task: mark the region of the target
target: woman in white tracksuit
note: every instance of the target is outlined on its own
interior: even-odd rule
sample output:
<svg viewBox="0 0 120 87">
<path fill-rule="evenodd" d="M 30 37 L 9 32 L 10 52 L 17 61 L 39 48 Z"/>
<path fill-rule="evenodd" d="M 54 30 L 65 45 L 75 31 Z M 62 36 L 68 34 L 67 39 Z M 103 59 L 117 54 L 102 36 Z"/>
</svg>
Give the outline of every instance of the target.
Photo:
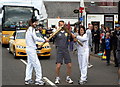
<svg viewBox="0 0 120 87">
<path fill-rule="evenodd" d="M 88 38 L 86 33 L 85 32 L 85 28 L 83 27 L 81 27 L 78 32 L 79 34 L 76 38 L 80 41 L 82 42 L 83 46 L 83 47 L 79 45 L 78 46 L 78 61 L 81 74 L 81 75 L 80 79 L 78 83 L 81 84 L 83 84 L 87 82 L 87 71 L 88 67 L 87 69 L 88 63 L 89 50 L 88 43 Z"/>
<path fill-rule="evenodd" d="M 36 41 L 41 42 L 45 42 L 45 40 L 36 36 L 35 28 L 38 23 L 38 20 L 36 18 L 32 18 L 34 19 L 31 19 L 32 24 L 31 25 L 28 29 L 26 33 L 26 46 L 27 60 L 26 75 L 25 80 L 25 84 L 32 84 L 33 83 L 32 78 L 32 72 L 34 67 L 36 75 L 35 84 L 38 85 L 44 85 L 44 82 L 40 79 L 42 79 L 42 74 L 41 65 L 37 55 L 36 49 L 37 49 L 36 45 Z"/>
</svg>

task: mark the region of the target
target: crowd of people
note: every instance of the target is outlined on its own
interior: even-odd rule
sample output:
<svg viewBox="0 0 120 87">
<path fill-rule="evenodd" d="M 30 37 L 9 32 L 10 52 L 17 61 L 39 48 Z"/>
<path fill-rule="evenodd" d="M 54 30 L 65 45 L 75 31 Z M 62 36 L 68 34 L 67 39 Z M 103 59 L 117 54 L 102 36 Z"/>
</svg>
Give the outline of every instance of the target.
<svg viewBox="0 0 120 87">
<path fill-rule="evenodd" d="M 67 34 L 69 33 L 63 29 L 55 35 L 52 41 L 54 42 L 56 49 L 56 73 L 55 84 L 59 84 L 60 82 L 60 73 L 61 65 L 63 64 L 63 60 L 66 65 L 67 69 L 66 70 L 66 82 L 67 82 L 72 85 L 73 81 L 71 78 L 71 73 L 72 63 L 70 55 L 70 51 L 74 51 L 73 52 L 77 50 L 78 60 L 79 67 L 80 73 L 80 77 L 78 83 L 82 85 L 86 83 L 87 81 L 87 74 L 88 68 L 92 67 L 94 65 L 90 64 L 90 57 L 91 49 L 95 48 L 94 49 L 94 53 L 96 54 L 100 52 L 104 53 L 105 51 L 106 53 L 106 62 L 108 67 L 110 64 L 110 58 L 111 50 L 113 50 L 114 57 L 115 61 L 115 67 L 120 67 L 120 26 L 119 25 L 115 26 L 115 29 L 111 31 L 109 27 L 105 27 L 102 25 L 101 24 L 101 29 L 98 28 L 98 26 L 94 26 L 91 24 L 89 24 L 87 29 L 83 26 L 75 26 L 73 30 L 71 27 L 68 29 L 71 33 L 71 35 Z M 35 84 L 38 85 L 44 85 L 44 83 L 42 80 L 42 74 L 41 65 L 38 59 L 36 51 L 37 48 L 35 43 L 37 42 L 35 41 L 44 42 L 48 42 L 50 41 L 46 38 L 42 39 L 43 38 L 38 38 L 35 34 L 35 29 L 37 28 L 43 36 L 43 37 L 47 36 L 46 37 L 55 32 L 59 29 L 64 27 L 65 26 L 65 22 L 63 21 L 59 21 L 58 24 L 58 28 L 56 28 L 54 25 L 54 29 L 45 30 L 42 25 L 38 25 L 38 20 L 36 18 L 32 18 L 31 21 L 30 27 L 28 29 L 26 33 L 26 45 L 27 59 L 28 63 L 27 64 L 26 71 L 25 84 L 31 84 L 33 83 L 32 78 L 32 72 L 33 68 L 35 68 L 36 76 Z M 118 80 L 120 85 L 120 68 L 119 68 L 118 72 L 119 80 Z M 82 46 L 77 43 L 77 39 L 78 40 L 82 43 Z M 38 29 L 37 27 L 38 26 Z"/>
</svg>

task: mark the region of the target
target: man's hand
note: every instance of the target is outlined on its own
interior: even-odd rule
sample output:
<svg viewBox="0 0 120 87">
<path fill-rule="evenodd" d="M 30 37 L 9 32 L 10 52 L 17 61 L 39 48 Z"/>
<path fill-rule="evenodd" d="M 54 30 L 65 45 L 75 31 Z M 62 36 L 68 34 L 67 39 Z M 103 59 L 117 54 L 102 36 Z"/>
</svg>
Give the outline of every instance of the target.
<svg viewBox="0 0 120 87">
<path fill-rule="evenodd" d="M 49 42 L 48 38 L 47 40 L 46 38 L 45 42 Z"/>
<path fill-rule="evenodd" d="M 72 38 L 76 38 L 76 35 L 75 35 L 71 33 L 72 37 Z"/>
</svg>

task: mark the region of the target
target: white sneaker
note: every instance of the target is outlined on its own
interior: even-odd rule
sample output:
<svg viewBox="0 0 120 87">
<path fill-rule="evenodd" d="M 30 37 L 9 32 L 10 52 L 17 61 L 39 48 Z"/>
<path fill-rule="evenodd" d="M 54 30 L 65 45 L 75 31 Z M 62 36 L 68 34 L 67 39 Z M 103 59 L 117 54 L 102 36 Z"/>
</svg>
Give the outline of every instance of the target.
<svg viewBox="0 0 120 87">
<path fill-rule="evenodd" d="M 55 82 L 55 84 L 59 84 L 60 82 L 60 78 L 58 77 L 56 77 Z"/>
<path fill-rule="evenodd" d="M 88 64 L 88 68 L 92 68 L 94 66 L 92 64 Z"/>
<path fill-rule="evenodd" d="M 68 76 L 66 78 L 66 82 L 70 84 L 74 84 L 73 83 L 72 79 Z"/>
<path fill-rule="evenodd" d="M 45 85 L 45 82 L 41 81 L 35 81 L 35 85 Z"/>
<path fill-rule="evenodd" d="M 84 81 L 80 80 L 79 79 L 78 84 L 83 85 L 88 82 L 87 81 L 87 80 Z"/>
</svg>

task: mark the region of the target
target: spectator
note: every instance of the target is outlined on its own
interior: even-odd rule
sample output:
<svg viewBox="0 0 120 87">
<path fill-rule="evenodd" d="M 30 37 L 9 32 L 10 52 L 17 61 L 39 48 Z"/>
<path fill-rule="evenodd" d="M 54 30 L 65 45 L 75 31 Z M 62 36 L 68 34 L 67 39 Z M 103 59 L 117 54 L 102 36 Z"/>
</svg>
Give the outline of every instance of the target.
<svg viewBox="0 0 120 87">
<path fill-rule="evenodd" d="M 116 57 L 118 61 L 118 83 L 120 86 L 120 27 L 119 25 L 119 30 L 117 32 L 117 44 Z"/>
<path fill-rule="evenodd" d="M 86 31 L 87 35 L 89 39 L 88 43 L 89 47 L 89 54 L 91 51 L 92 45 L 92 32 L 91 32 L 93 29 L 93 25 L 91 24 L 89 24 L 89 27 Z M 89 56 L 88 68 L 90 68 L 94 65 L 90 64 L 90 54 L 89 55 Z"/>
<path fill-rule="evenodd" d="M 94 47 L 95 51 L 95 54 L 99 53 L 99 49 L 100 37 L 100 32 L 97 26 L 94 26 L 93 39 L 94 44 L 95 42 L 95 49 Z"/>
<path fill-rule="evenodd" d="M 102 42 L 105 37 L 105 28 L 102 24 L 101 26 L 100 35 L 100 52 L 104 53 L 102 52 L 104 52 L 103 46 L 103 42 Z"/>
<path fill-rule="evenodd" d="M 117 44 L 117 39 L 118 41 L 117 37 L 117 33 L 119 29 L 118 25 L 117 27 L 116 25 L 115 29 L 112 34 L 112 39 L 111 37 L 112 41 L 112 46 L 114 58 L 115 67 L 118 67 L 118 64 L 116 56 Z"/>
<path fill-rule="evenodd" d="M 110 58 L 111 48 L 112 50 L 111 46 L 111 42 L 110 33 L 106 33 L 106 36 L 104 40 L 103 39 L 104 46 L 104 50 L 106 53 L 107 66 L 111 65 L 110 64 Z"/>
</svg>

